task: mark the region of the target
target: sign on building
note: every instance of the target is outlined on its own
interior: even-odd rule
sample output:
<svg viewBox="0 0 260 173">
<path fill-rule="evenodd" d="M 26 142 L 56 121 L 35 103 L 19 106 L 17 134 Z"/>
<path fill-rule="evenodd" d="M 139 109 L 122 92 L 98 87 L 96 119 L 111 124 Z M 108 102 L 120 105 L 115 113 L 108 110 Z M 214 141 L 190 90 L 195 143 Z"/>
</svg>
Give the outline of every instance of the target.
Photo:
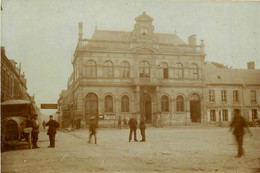
<svg viewBox="0 0 260 173">
<path fill-rule="evenodd" d="M 41 104 L 41 109 L 57 109 L 57 104 Z"/>
</svg>

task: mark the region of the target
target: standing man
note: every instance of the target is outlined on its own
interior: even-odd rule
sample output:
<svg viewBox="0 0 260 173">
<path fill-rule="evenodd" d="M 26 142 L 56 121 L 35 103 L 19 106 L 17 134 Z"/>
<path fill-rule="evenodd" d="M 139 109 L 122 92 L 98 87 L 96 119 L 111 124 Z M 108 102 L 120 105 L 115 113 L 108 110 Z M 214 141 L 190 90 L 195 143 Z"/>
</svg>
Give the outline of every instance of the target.
<svg viewBox="0 0 260 173">
<path fill-rule="evenodd" d="M 49 118 L 50 119 L 47 123 L 46 126 L 49 126 L 47 134 L 48 136 L 49 134 L 50 146 L 47 147 L 50 148 L 55 148 L 55 139 L 56 131 L 59 126 L 59 123 L 57 121 L 53 120 L 53 115 L 50 115 Z"/>
<path fill-rule="evenodd" d="M 234 130 L 233 131 L 233 133 L 236 139 L 238 147 L 238 152 L 236 157 L 240 157 L 239 158 L 244 154 L 243 143 L 243 136 L 245 132 L 244 133 L 244 128 L 246 128 L 249 134 L 252 136 L 252 134 L 248 127 L 246 120 L 240 114 L 240 112 L 237 108 L 234 113 L 234 117 L 230 125 L 230 131 Z"/>
<path fill-rule="evenodd" d="M 124 126 L 124 128 L 128 128 L 127 125 L 127 120 L 125 115 L 123 120 Z"/>
<path fill-rule="evenodd" d="M 91 143 L 91 139 L 94 134 L 95 141 L 95 144 L 97 144 L 96 127 L 97 129 L 98 122 L 99 121 L 97 121 L 95 116 L 91 116 L 90 118 L 89 131 L 89 143 Z"/>
<path fill-rule="evenodd" d="M 121 125 L 122 121 L 121 116 L 119 114 L 118 121 L 118 129 L 121 129 Z"/>
<path fill-rule="evenodd" d="M 36 114 L 34 114 L 32 118 L 32 141 L 33 147 L 31 148 L 36 149 L 41 147 L 37 146 L 38 137 L 39 131 L 39 125 L 37 119 L 38 119 L 38 115 Z"/>
<path fill-rule="evenodd" d="M 140 125 L 139 126 L 142 138 L 143 139 L 139 142 L 145 142 L 146 141 L 145 132 L 146 127 L 145 123 L 145 119 L 144 115 L 141 115 Z"/>
<path fill-rule="evenodd" d="M 136 137 L 137 124 L 137 120 L 134 118 L 134 114 L 133 116 L 129 121 L 128 123 L 130 128 L 129 141 L 130 142 L 132 138 L 132 132 L 134 132 L 134 140 L 137 142 L 138 141 Z"/>
</svg>

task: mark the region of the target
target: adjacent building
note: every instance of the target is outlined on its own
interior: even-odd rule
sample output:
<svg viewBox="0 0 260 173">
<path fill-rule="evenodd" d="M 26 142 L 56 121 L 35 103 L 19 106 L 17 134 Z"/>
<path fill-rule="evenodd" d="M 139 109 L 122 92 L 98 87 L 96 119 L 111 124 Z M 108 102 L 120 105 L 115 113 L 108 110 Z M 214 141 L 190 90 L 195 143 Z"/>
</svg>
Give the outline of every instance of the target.
<svg viewBox="0 0 260 173">
<path fill-rule="evenodd" d="M 211 63 L 205 61 L 204 43 L 202 39 L 198 45 L 196 35 L 191 35 L 188 39 L 188 44 L 184 41 L 176 34 L 172 34 L 158 33 L 154 32 L 153 18 L 144 12 L 135 18 L 135 24 L 132 31 L 127 32 L 123 31 L 113 31 L 96 29 L 90 39 L 82 38 L 83 23 L 79 23 L 79 28 L 78 41 L 72 62 L 73 66 L 73 72 L 68 81 L 67 91 L 63 91 L 59 100 L 60 112 L 72 110 L 70 116 L 80 116 L 83 120 L 87 121 L 90 116 L 99 116 L 106 115 L 125 116 L 130 117 L 133 113 L 137 115 L 137 119 L 142 113 L 146 118 L 147 123 L 154 123 L 160 116 L 166 124 L 178 124 L 205 123 L 223 121 L 230 122 L 233 110 L 237 108 L 243 110 L 243 113 L 248 114 L 248 118 L 253 116 L 258 118 L 260 107 L 259 101 L 260 89 L 260 70 L 251 69 L 247 70 L 238 70 L 225 67 L 219 67 Z M 238 96 L 238 100 L 232 100 Z"/>
</svg>

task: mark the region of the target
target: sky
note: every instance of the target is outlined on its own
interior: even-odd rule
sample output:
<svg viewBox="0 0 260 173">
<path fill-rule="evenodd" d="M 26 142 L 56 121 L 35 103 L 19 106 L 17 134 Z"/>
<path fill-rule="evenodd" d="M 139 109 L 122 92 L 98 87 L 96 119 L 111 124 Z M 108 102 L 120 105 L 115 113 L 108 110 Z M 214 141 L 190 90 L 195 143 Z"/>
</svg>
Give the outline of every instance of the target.
<svg viewBox="0 0 260 173">
<path fill-rule="evenodd" d="M 144 11 L 149 15 L 154 18 L 153 24 L 156 32 L 163 33 L 175 33 L 186 42 L 188 37 L 193 34 L 197 34 L 197 43 L 200 44 L 200 40 L 204 40 L 206 56 L 206 61 L 212 61 L 225 64 L 230 65 L 234 68 L 247 68 L 247 62 L 251 61 L 255 61 L 256 68 L 260 69 L 260 2 L 221 2 L 197 1 L 189 2 L 158 0 L 58 0 L 6 0 L 1 2 L 3 10 L 1 18 L 1 45 L 5 46 L 6 54 L 9 59 L 14 59 L 18 64 L 20 61 L 27 80 L 28 91 L 30 95 L 35 94 L 37 104 L 46 103 L 56 103 L 62 90 L 67 89 L 67 81 L 73 69 L 71 62 L 78 38 L 78 22 L 83 21 L 83 38 L 90 38 L 96 27 L 100 29 L 115 30 L 132 31 L 135 23 L 135 17 L 139 15 Z"/>
</svg>

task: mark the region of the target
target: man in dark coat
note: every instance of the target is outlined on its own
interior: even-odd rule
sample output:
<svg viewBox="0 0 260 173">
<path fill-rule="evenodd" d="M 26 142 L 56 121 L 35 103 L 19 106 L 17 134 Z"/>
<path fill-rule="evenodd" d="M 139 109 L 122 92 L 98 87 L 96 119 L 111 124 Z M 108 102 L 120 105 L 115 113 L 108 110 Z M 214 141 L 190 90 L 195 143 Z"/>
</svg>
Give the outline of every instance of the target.
<svg viewBox="0 0 260 173">
<path fill-rule="evenodd" d="M 53 120 L 53 115 L 51 115 L 49 116 L 50 120 L 46 123 L 46 126 L 49 126 L 47 134 L 48 136 L 49 134 L 50 146 L 47 147 L 50 148 L 55 148 L 55 140 L 56 130 L 59 126 L 59 123 L 57 121 Z"/>
<path fill-rule="evenodd" d="M 32 147 L 33 149 L 40 148 L 37 144 L 39 131 L 39 125 L 37 121 L 38 117 L 37 113 L 36 115 L 35 113 L 32 118 L 32 141 L 33 147 Z"/>
<path fill-rule="evenodd" d="M 145 132 L 146 127 L 145 122 L 145 118 L 143 114 L 141 117 L 141 118 L 139 126 L 141 132 L 142 140 L 139 142 L 145 142 L 146 141 Z"/>
<path fill-rule="evenodd" d="M 134 132 L 134 140 L 137 141 L 138 141 L 136 137 L 137 123 L 137 121 L 134 117 L 134 116 L 129 120 L 128 124 L 130 128 L 129 141 L 130 142 L 132 138 L 132 132 Z"/>
<path fill-rule="evenodd" d="M 91 139 L 94 134 L 95 141 L 95 144 L 97 144 L 96 127 L 97 129 L 98 122 L 95 116 L 91 116 L 90 118 L 89 131 L 89 143 L 91 143 Z"/>
<path fill-rule="evenodd" d="M 244 128 L 247 128 L 248 133 L 252 136 L 252 134 L 248 127 L 246 120 L 240 115 L 240 111 L 239 110 L 235 110 L 234 115 L 234 117 L 230 125 L 230 131 L 234 130 L 233 131 L 233 133 L 236 139 L 238 147 L 238 152 L 236 157 L 240 157 L 244 154 L 243 143 L 243 136 L 245 132 L 244 133 Z"/>
</svg>

